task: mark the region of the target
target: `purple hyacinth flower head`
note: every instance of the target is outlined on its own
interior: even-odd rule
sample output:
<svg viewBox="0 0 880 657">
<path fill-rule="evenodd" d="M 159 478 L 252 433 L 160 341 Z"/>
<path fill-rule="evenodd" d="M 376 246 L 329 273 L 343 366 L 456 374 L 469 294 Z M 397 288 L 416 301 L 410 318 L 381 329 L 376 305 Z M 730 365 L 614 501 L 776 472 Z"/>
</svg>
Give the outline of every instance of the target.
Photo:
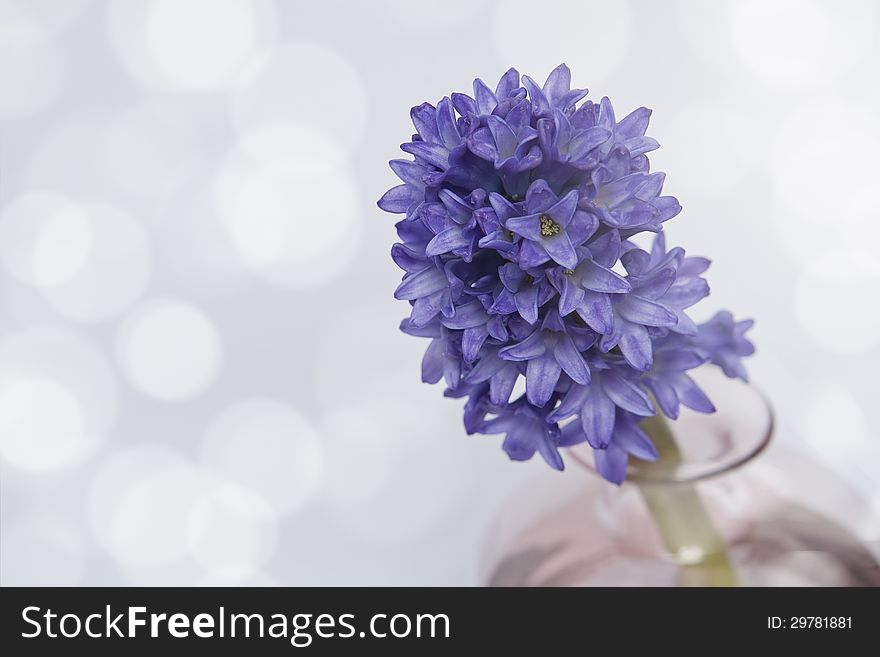
<svg viewBox="0 0 880 657">
<path fill-rule="evenodd" d="M 707 363 L 720 367 L 729 377 L 747 378 L 742 359 L 755 351 L 745 334 L 753 324 L 722 311 L 703 324 L 694 323 L 689 309 L 710 293 L 704 274 L 710 261 L 667 246 L 663 225 L 682 210 L 676 198 L 662 193 L 666 174 L 651 171 L 647 154 L 660 146 L 646 134 L 651 111 L 640 107 L 618 120 L 609 98 L 589 100 L 585 89 L 571 88 L 571 73 L 564 64 L 553 70 L 542 85 L 510 68 L 495 86 L 476 79 L 472 94 L 453 93 L 434 104 L 422 103 L 410 111 L 416 134 L 400 148 L 412 158 L 393 160 L 389 165 L 402 183 L 383 194 L 378 207 L 403 217 L 396 225 L 399 240 L 390 253 L 404 274 L 394 296 L 410 304 L 410 313 L 400 326 L 403 332 L 430 340 L 422 362 L 422 381 L 446 383 L 446 397 L 465 398 L 464 422 L 467 433 L 504 434 L 503 449 L 512 460 L 528 460 L 537 453 L 554 469 L 563 470 L 563 449 L 584 442 L 593 448 L 598 471 L 611 482 L 622 482 L 629 458 L 656 460 L 657 451 L 639 422 L 657 412 L 676 419 L 682 406 L 709 414 L 715 407 L 688 372 Z M 642 232 L 654 233 L 650 248 L 642 249 L 632 238 Z M 515 394 L 519 380 L 524 379 L 524 393 Z"/>
</svg>

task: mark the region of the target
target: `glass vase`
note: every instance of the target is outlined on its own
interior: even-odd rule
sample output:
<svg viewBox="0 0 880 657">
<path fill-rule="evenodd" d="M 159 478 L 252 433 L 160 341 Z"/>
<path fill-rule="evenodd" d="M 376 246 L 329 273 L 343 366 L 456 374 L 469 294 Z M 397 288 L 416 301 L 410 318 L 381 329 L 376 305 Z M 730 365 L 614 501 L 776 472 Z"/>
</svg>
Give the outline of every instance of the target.
<svg viewBox="0 0 880 657">
<path fill-rule="evenodd" d="M 594 472 L 590 448 L 581 445 L 568 451 L 569 470 L 561 477 L 545 478 L 522 492 L 499 516 L 485 551 L 482 576 L 485 584 L 500 586 L 880 586 L 880 567 L 873 553 L 850 528 L 876 522 L 869 505 L 839 479 L 799 453 L 770 445 L 775 423 L 768 401 L 753 387 L 724 377 L 713 369 L 701 368 L 695 377 L 719 409 L 711 415 L 683 411 L 680 419 L 669 423 L 680 457 L 652 464 L 631 460 L 626 479 L 620 487 L 607 483 Z"/>
</svg>

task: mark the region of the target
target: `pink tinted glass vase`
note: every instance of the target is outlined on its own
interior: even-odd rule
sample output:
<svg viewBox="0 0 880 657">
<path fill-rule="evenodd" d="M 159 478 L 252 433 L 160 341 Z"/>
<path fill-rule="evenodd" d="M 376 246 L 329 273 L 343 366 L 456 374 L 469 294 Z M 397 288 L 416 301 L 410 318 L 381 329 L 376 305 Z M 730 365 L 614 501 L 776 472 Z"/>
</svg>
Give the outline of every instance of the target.
<svg viewBox="0 0 880 657">
<path fill-rule="evenodd" d="M 857 526 L 871 515 L 870 506 L 836 477 L 799 454 L 770 447 L 774 419 L 768 402 L 754 387 L 724 377 L 714 368 L 702 368 L 696 373 L 700 384 L 719 409 L 709 416 L 684 410 L 680 418 L 669 424 L 679 452 L 678 458 L 651 464 L 632 460 L 626 480 L 620 487 L 606 483 L 594 472 L 590 449 L 579 445 L 568 453 L 569 472 L 526 489 L 503 511 L 491 533 L 484 557 L 483 581 L 494 586 L 873 586 L 880 585 L 880 566 L 871 551 L 847 526 Z"/>
</svg>

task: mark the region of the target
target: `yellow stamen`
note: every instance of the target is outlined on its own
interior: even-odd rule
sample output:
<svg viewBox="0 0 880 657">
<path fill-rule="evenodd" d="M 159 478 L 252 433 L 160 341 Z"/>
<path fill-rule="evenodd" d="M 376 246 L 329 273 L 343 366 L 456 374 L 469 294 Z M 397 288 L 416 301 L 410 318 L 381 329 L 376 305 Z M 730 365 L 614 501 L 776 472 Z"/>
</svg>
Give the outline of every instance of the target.
<svg viewBox="0 0 880 657">
<path fill-rule="evenodd" d="M 562 228 L 547 214 L 542 214 L 540 217 L 540 231 L 542 236 L 548 237 L 559 234 Z"/>
</svg>

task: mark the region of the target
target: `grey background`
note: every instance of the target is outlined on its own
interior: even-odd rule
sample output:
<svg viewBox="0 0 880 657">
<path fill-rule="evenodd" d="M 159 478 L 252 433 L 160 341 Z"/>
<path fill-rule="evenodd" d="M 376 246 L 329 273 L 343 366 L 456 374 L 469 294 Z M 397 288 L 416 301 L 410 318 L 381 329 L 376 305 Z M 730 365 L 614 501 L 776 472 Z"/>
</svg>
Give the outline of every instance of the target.
<svg viewBox="0 0 880 657">
<path fill-rule="evenodd" d="M 693 314 L 703 320 L 721 306 L 757 319 L 752 379 L 770 394 L 779 415 L 778 440 L 836 470 L 880 514 L 880 407 L 876 404 L 880 343 L 878 235 L 880 8 L 874 0 L 528 2 L 456 1 L 288 2 L 268 0 L 0 0 L 0 464 L 2 471 L 1 584 L 477 584 L 479 560 L 492 520 L 513 491 L 557 476 L 540 463 L 510 464 L 495 437 L 465 437 L 458 404 L 418 381 L 422 342 L 396 331 L 407 306 L 391 299 L 399 274 L 388 256 L 395 220 L 376 209 L 375 200 L 396 181 L 386 165 L 410 133 L 409 106 L 469 88 L 475 75 L 492 84 L 509 65 L 540 80 L 561 60 L 570 64 L 576 85 L 611 97 L 620 116 L 643 104 L 655 109 L 650 133 L 663 145 L 651 159 L 685 209 L 668 227 L 670 240 L 715 261 L 708 275 L 714 293 Z M 876 522 L 861 521 L 855 531 L 876 542 Z"/>
</svg>

